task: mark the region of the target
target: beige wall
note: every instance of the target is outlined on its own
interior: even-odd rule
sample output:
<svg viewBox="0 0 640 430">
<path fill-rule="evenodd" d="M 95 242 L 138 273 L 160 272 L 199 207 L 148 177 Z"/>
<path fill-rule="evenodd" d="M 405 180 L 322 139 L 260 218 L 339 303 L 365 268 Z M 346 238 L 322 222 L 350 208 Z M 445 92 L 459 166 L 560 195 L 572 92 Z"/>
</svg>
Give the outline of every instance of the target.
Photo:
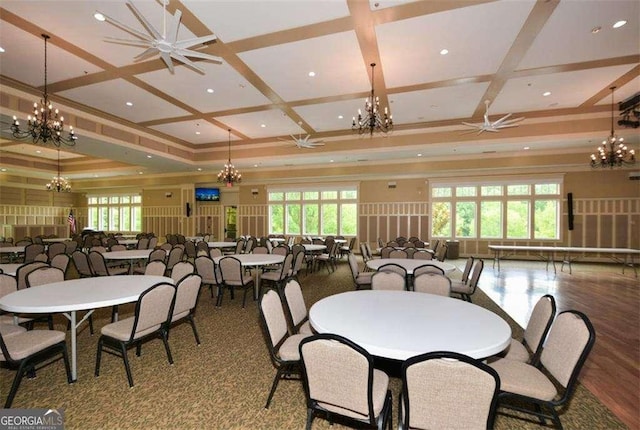
<svg viewBox="0 0 640 430">
<path fill-rule="evenodd" d="M 133 191 L 142 193 L 144 212 L 143 230 L 154 232 L 163 238 L 166 233 L 180 232 L 186 235 L 210 233 L 223 238 L 225 206 L 238 207 L 238 234 L 264 235 L 268 233 L 267 187 L 273 184 L 254 181 L 227 188 L 214 182 L 204 182 L 199 178 L 172 176 L 136 181 L 139 187 L 127 187 L 93 186 L 86 190 L 75 188 L 73 193 L 54 193 L 45 191 L 29 183 L 5 182 L 0 186 L 0 224 L 64 224 L 70 208 L 74 207 L 79 226 L 86 225 L 86 194 Z M 583 172 L 555 173 L 564 177 L 562 236 L 558 245 L 589 246 L 621 246 L 640 247 L 640 181 L 629 180 L 629 169 L 603 169 Z M 386 241 L 398 235 L 409 236 L 414 235 L 429 240 L 429 201 L 428 184 L 430 179 L 449 181 L 471 175 L 473 166 L 468 165 L 447 177 L 441 170 L 432 178 L 428 173 L 416 178 L 403 178 L 403 167 L 397 166 L 395 175 L 390 173 L 387 179 L 354 179 L 347 182 L 357 184 L 359 188 L 359 223 L 358 238 L 374 245 L 379 237 Z M 194 187 L 203 185 L 219 186 L 221 191 L 221 203 L 202 203 L 194 201 Z M 488 255 L 488 241 L 472 240 L 460 242 L 461 254 Z M 567 231 L 566 196 L 569 192 L 573 194 L 574 208 L 574 231 Z M 332 183 L 326 176 L 317 180 L 315 184 Z M 492 178 L 491 175 L 473 175 L 473 179 Z M 191 217 L 186 216 L 186 203 L 191 205 Z M 519 177 L 532 178 L 535 174 L 530 173 Z M 283 183 L 282 179 L 274 182 L 279 185 Z M 546 176 L 554 173 L 545 171 Z M 540 242 L 528 241 L 533 245 Z"/>
</svg>

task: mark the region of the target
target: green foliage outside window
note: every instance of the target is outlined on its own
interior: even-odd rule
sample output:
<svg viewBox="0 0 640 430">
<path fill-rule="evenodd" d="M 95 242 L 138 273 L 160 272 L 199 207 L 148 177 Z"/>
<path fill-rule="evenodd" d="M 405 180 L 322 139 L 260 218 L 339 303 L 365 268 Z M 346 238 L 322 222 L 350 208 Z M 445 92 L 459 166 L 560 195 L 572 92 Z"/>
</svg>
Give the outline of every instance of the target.
<svg viewBox="0 0 640 430">
<path fill-rule="evenodd" d="M 451 204 L 448 202 L 437 202 L 433 204 L 432 215 L 432 235 L 438 237 L 451 237 Z"/>
<path fill-rule="evenodd" d="M 356 235 L 357 221 L 357 204 L 341 204 L 341 234 L 345 235 L 354 236 Z"/>
<path fill-rule="evenodd" d="M 483 238 L 502 238 L 502 202 L 498 201 L 482 201 L 480 205 L 480 236 Z"/>
<path fill-rule="evenodd" d="M 514 200 L 507 202 L 507 237 L 514 239 L 525 239 L 529 237 L 529 201 L 518 201 Z"/>
<path fill-rule="evenodd" d="M 534 226 L 534 237 L 537 239 L 552 239 L 557 237 L 558 233 L 558 200 L 536 200 L 534 207 L 534 217 L 535 221 Z"/>
<path fill-rule="evenodd" d="M 476 237 L 476 202 L 456 202 L 456 237 L 467 238 Z"/>
<path fill-rule="evenodd" d="M 322 235 L 334 235 L 338 234 L 338 204 L 323 204 L 322 207 Z"/>
</svg>

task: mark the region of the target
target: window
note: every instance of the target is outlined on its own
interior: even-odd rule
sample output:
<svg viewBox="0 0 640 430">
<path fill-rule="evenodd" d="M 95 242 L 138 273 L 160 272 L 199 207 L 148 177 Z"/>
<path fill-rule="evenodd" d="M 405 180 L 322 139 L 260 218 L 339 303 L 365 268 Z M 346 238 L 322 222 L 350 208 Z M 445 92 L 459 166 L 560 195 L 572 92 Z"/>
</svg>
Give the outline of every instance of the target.
<svg viewBox="0 0 640 430">
<path fill-rule="evenodd" d="M 270 233 L 276 234 L 307 235 L 355 235 L 357 230 L 357 190 L 354 186 L 340 189 L 293 189 L 283 190 L 273 189 L 268 191 Z"/>
<path fill-rule="evenodd" d="M 547 180 L 540 181 L 518 181 L 488 184 L 476 183 L 459 185 L 431 184 L 431 232 L 433 237 L 452 238 L 523 239 L 558 240 L 560 235 L 560 210 L 561 180 Z"/>
<path fill-rule="evenodd" d="M 142 231 L 142 200 L 140 195 L 111 195 L 107 196 L 90 196 L 87 201 L 88 205 L 88 227 L 96 230 L 105 231 Z"/>
</svg>

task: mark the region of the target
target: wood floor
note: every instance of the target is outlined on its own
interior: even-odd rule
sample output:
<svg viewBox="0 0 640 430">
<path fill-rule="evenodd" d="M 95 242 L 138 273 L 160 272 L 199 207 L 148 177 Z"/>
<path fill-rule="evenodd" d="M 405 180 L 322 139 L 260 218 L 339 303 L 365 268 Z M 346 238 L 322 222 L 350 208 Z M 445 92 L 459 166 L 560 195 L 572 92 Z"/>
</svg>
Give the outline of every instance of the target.
<svg viewBox="0 0 640 430">
<path fill-rule="evenodd" d="M 573 264 L 573 274 L 558 271 L 555 275 L 552 268 L 546 272 L 544 263 L 524 261 L 501 261 L 501 270 L 493 269 L 489 259 L 479 282 L 480 287 L 515 320 L 524 327 L 537 300 L 544 294 L 551 294 L 556 298 L 558 312 L 571 309 L 582 311 L 589 317 L 596 330 L 596 343 L 580 375 L 580 381 L 631 429 L 640 429 L 640 282 L 634 275 L 633 269 L 629 268 L 622 274 L 621 265 L 587 264 Z"/>
</svg>

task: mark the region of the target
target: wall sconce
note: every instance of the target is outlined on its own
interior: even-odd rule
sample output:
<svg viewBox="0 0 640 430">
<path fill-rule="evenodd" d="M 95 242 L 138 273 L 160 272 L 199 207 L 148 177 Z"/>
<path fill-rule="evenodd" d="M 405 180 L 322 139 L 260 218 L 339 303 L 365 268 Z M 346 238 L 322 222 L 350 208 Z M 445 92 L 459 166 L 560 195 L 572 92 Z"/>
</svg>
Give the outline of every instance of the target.
<svg viewBox="0 0 640 430">
<path fill-rule="evenodd" d="M 388 188 L 391 189 L 395 189 L 396 187 L 396 182 L 388 182 Z"/>
<path fill-rule="evenodd" d="M 170 192 L 166 192 L 165 195 L 166 198 L 170 198 L 172 197 L 172 193 Z"/>
<path fill-rule="evenodd" d="M 258 190 L 257 188 L 253 188 L 252 190 L 251 188 L 251 192 L 252 194 L 254 199 L 256 199 L 256 197 L 258 194 Z"/>
</svg>

